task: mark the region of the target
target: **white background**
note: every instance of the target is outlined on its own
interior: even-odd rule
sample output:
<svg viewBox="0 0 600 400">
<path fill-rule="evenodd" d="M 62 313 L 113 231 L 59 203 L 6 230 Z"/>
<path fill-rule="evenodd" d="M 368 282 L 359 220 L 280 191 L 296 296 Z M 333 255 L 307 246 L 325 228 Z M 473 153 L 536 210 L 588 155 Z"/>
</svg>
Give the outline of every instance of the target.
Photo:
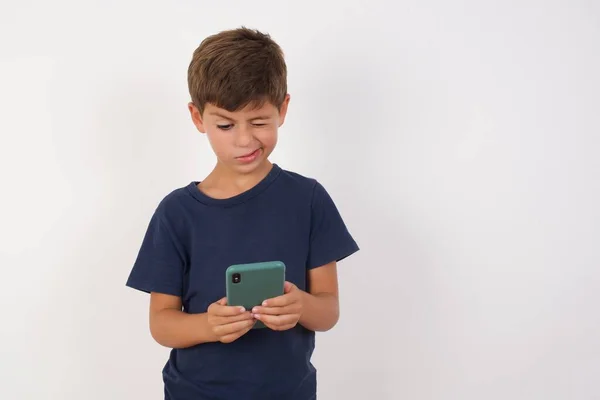
<svg viewBox="0 0 600 400">
<path fill-rule="evenodd" d="M 209 34 L 243 25 L 271 33 L 287 54 L 292 102 L 273 160 L 285 168 L 318 178 L 332 194 L 362 250 L 340 265 L 343 318 L 333 331 L 319 335 L 314 361 L 319 370 L 319 393 L 321 399 L 599 399 L 600 393 L 600 6 L 597 1 L 281 1 L 2 1 L 0 4 L 0 191 L 0 281 L 2 312 L 0 319 L 0 398 L 5 399 L 117 400 L 162 398 L 161 370 L 169 351 L 152 341 L 147 327 L 148 296 L 124 287 L 153 209 L 168 191 L 204 177 L 215 162 L 206 139 L 196 132 L 187 113 L 186 71 L 194 48 Z"/>
</svg>

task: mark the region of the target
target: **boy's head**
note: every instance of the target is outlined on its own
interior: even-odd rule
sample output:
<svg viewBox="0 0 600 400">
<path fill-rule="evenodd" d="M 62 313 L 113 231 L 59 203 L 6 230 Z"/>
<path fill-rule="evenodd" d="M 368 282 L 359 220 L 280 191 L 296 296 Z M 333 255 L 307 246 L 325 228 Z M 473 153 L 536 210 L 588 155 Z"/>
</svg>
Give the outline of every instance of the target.
<svg viewBox="0 0 600 400">
<path fill-rule="evenodd" d="M 284 121 L 289 101 L 287 90 L 287 70 L 282 50 L 267 34 L 243 28 L 218 33 L 206 38 L 195 51 L 188 70 L 188 86 L 192 101 L 188 105 L 194 123 L 200 132 L 206 133 L 213 149 L 220 163 L 239 172 L 250 172 L 263 163 L 273 150 L 277 142 L 277 131 Z"/>
</svg>

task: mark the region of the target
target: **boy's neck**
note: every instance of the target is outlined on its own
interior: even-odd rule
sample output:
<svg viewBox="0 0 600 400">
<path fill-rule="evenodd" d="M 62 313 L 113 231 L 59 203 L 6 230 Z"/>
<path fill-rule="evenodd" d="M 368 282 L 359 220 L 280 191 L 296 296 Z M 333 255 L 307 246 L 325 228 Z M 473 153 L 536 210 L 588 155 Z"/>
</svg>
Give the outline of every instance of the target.
<svg viewBox="0 0 600 400">
<path fill-rule="evenodd" d="M 209 196 L 217 198 L 229 198 L 240 194 L 254 187 L 266 177 L 272 169 L 273 165 L 269 160 L 264 160 L 262 164 L 252 171 L 248 173 L 240 173 L 225 166 L 218 162 L 211 173 L 197 186 L 200 190 Z"/>
</svg>

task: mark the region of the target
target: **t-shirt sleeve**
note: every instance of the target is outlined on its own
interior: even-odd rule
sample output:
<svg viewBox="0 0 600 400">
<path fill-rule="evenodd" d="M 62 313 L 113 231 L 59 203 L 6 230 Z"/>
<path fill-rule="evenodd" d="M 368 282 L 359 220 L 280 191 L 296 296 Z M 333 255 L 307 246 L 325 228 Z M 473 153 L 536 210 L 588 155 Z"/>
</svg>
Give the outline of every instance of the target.
<svg viewBox="0 0 600 400">
<path fill-rule="evenodd" d="M 153 216 L 150 222 L 137 257 L 126 283 L 129 287 L 148 293 L 155 292 L 178 296 L 182 296 L 183 288 L 184 258 L 182 247 L 162 214 L 157 211 Z"/>
<path fill-rule="evenodd" d="M 311 219 L 310 244 L 307 268 L 311 269 L 325 265 L 334 261 L 340 261 L 358 251 L 359 247 L 351 235 L 334 202 L 323 186 L 317 181 L 314 188 L 311 206 Z"/>
</svg>

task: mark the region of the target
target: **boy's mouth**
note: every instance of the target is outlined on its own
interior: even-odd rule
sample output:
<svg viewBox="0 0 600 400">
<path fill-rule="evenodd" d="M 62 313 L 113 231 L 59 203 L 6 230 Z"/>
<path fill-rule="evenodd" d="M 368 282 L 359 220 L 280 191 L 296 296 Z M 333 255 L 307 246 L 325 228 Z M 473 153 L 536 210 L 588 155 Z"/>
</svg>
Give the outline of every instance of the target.
<svg viewBox="0 0 600 400">
<path fill-rule="evenodd" d="M 258 155 L 262 149 L 262 147 L 260 147 L 252 152 L 242 156 L 236 157 L 236 159 L 243 161 L 251 161 L 258 156 Z"/>
</svg>

